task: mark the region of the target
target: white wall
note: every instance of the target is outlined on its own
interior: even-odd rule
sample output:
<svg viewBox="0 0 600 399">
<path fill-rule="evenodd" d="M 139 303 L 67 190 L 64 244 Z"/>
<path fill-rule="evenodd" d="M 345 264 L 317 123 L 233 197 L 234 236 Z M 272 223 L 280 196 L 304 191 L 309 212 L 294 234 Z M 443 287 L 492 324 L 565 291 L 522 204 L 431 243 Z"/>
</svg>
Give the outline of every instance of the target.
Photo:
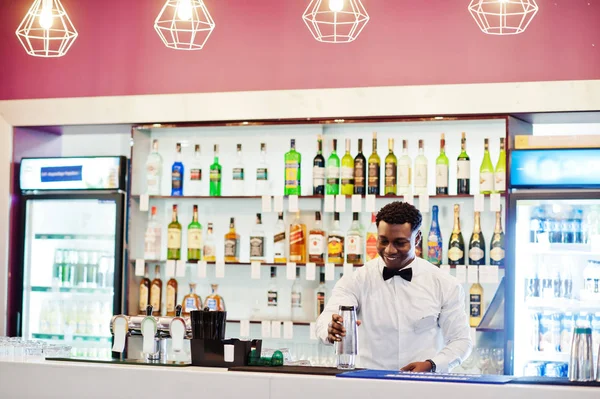
<svg viewBox="0 0 600 399">
<path fill-rule="evenodd" d="M 600 135 L 600 123 L 562 123 L 560 124 L 533 124 L 533 135 L 549 136 L 564 135 Z"/>
<path fill-rule="evenodd" d="M 122 155 L 129 158 L 130 154 L 130 149 L 131 125 L 75 125 L 63 127 L 62 144 L 62 150 L 61 155 L 65 157 L 78 156 L 117 156 Z"/>
</svg>

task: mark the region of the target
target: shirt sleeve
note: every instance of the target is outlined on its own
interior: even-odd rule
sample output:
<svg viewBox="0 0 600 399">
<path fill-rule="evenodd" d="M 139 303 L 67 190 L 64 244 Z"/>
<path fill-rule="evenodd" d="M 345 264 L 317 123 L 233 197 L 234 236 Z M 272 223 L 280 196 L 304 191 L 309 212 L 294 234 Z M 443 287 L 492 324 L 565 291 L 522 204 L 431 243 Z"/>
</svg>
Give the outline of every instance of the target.
<svg viewBox="0 0 600 399">
<path fill-rule="evenodd" d="M 470 354 L 472 350 L 472 341 L 470 335 L 470 328 L 465 308 L 465 294 L 461 285 L 457 283 L 453 285 L 443 303 L 439 319 L 439 325 L 442 330 L 445 342 L 445 347 L 432 359 L 436 365 L 436 372 L 444 373 L 461 364 Z"/>
<path fill-rule="evenodd" d="M 358 314 L 359 308 L 359 297 L 358 286 L 356 283 L 357 276 L 360 272 L 356 272 L 351 275 L 345 275 L 337 282 L 332 291 L 330 299 L 328 300 L 324 310 L 318 318 L 316 322 L 315 331 L 316 336 L 326 345 L 333 345 L 327 340 L 328 332 L 328 326 L 332 319 L 332 315 L 338 313 L 340 305 L 349 306 L 355 306 Z"/>
</svg>

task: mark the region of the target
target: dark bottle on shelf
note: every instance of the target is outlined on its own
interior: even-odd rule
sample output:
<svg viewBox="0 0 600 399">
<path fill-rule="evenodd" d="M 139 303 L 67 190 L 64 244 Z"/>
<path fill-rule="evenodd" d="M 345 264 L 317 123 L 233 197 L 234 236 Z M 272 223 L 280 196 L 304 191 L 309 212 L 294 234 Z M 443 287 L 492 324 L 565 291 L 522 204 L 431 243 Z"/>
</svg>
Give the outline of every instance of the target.
<svg viewBox="0 0 600 399">
<path fill-rule="evenodd" d="M 363 140 L 358 138 L 358 153 L 354 160 L 354 194 L 361 195 L 366 195 L 366 168 L 367 164 L 365 156 L 363 154 Z"/>
<path fill-rule="evenodd" d="M 320 135 L 317 140 L 318 142 L 318 149 L 317 154 L 314 158 L 313 163 L 313 195 L 324 195 L 325 191 L 325 159 L 322 153 L 322 138 Z"/>
<path fill-rule="evenodd" d="M 480 212 L 475 212 L 474 221 L 474 227 L 472 235 L 470 239 L 469 246 L 469 265 L 485 265 L 485 242 L 480 226 Z"/>
<path fill-rule="evenodd" d="M 490 264 L 492 265 L 503 266 L 505 261 L 505 236 L 502 228 L 501 215 L 502 208 L 500 208 L 500 211 L 496 212 L 496 222 L 493 235 L 490 246 Z"/>
<path fill-rule="evenodd" d="M 460 226 L 460 207 L 457 203 L 454 206 L 454 224 L 452 232 L 449 243 L 448 254 L 448 265 L 465 265 L 465 248 L 464 241 Z"/>
<path fill-rule="evenodd" d="M 457 194 L 470 194 L 470 159 L 466 151 L 466 135 L 463 131 L 461 141 L 461 152 L 458 157 L 457 162 Z"/>
</svg>

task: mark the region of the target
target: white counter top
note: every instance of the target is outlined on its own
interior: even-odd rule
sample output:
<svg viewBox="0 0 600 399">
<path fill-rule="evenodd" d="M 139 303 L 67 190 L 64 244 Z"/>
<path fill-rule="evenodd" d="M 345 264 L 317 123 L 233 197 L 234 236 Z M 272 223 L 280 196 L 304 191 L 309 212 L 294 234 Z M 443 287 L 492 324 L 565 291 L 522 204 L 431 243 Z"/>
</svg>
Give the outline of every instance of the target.
<svg viewBox="0 0 600 399">
<path fill-rule="evenodd" d="M 598 399 L 600 392 L 599 388 L 532 385 L 490 385 L 432 382 L 392 381 L 335 378 L 330 376 L 316 376 L 262 373 L 234 372 L 212 368 L 101 364 L 95 363 L 44 361 L 31 362 L 0 362 L 0 399 L 37 398 L 128 398 L 163 399 L 195 397 L 225 398 L 266 399 L 368 398 L 387 398 L 400 393 L 405 397 L 419 397 L 453 399 L 463 399 L 469 397 L 485 397 L 489 399 L 521 398 L 534 399 L 561 399 L 575 393 L 578 399 Z"/>
</svg>

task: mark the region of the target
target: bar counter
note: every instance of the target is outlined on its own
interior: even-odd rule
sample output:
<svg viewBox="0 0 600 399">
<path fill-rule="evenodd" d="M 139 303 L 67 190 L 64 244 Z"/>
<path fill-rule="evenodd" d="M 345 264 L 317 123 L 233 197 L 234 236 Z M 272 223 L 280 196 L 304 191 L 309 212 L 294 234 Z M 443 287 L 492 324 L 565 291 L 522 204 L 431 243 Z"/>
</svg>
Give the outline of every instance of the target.
<svg viewBox="0 0 600 399">
<path fill-rule="evenodd" d="M 0 397 L 4 399 L 37 398 L 155 398 L 159 399 L 193 397 L 263 399 L 369 398 L 412 397 L 459 399 L 478 397 L 489 399 L 523 398 L 532 399 L 562 399 L 566 397 L 581 399 L 597 399 L 600 394 L 600 388 L 541 385 L 495 385 L 435 382 L 391 381 L 339 378 L 328 376 L 296 375 L 269 373 L 234 372 L 225 369 L 190 367 L 177 367 L 46 361 L 40 360 L 29 362 L 0 362 Z"/>
</svg>

